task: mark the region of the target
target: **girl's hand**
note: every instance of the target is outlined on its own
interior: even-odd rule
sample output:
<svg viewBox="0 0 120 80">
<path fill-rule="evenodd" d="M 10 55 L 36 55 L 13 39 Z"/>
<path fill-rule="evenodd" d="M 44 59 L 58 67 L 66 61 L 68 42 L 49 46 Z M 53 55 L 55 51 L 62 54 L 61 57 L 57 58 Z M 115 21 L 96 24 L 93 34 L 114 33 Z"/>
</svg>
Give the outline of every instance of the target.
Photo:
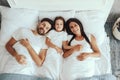
<svg viewBox="0 0 120 80">
<path fill-rule="evenodd" d="M 77 59 L 81 61 L 85 60 L 86 58 L 90 57 L 90 53 L 81 53 L 81 54 L 77 56 Z"/>
<path fill-rule="evenodd" d="M 58 53 L 62 54 L 63 52 L 64 51 L 60 48 L 58 47 L 54 48 L 56 49 Z"/>
<path fill-rule="evenodd" d="M 26 59 L 27 58 L 23 55 L 16 55 L 15 58 L 19 64 L 27 64 Z"/>
</svg>

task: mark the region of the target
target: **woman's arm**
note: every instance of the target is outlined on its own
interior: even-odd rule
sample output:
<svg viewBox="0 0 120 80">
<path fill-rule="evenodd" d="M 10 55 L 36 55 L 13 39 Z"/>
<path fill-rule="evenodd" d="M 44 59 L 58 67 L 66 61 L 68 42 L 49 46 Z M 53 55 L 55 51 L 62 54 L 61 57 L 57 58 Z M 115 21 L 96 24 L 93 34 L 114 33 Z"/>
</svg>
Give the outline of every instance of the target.
<svg viewBox="0 0 120 80">
<path fill-rule="evenodd" d="M 58 53 L 62 53 L 63 52 L 62 49 L 57 46 L 51 42 L 51 41 L 47 36 L 46 40 L 46 44 L 50 47 L 56 49 Z"/>
<path fill-rule="evenodd" d="M 22 39 L 20 42 L 22 45 L 26 47 L 29 53 L 36 64 L 37 66 L 41 66 L 43 62 L 42 63 L 41 56 L 40 58 L 38 54 L 37 56 L 37 54 L 30 44 L 28 40 L 29 39 Z M 42 53 L 41 51 L 40 53 Z M 44 51 L 43 50 L 43 52 L 44 52 Z"/>
<path fill-rule="evenodd" d="M 99 49 L 97 44 L 96 39 L 92 34 L 91 37 L 91 47 L 93 51 L 92 55 L 91 53 L 90 56 L 95 57 L 100 57 L 101 53 Z"/>
<path fill-rule="evenodd" d="M 78 57 L 77 55 L 78 60 L 83 60 L 89 57 L 100 57 L 101 54 L 99 48 L 98 48 L 96 40 L 94 36 L 92 34 L 91 36 L 91 40 L 90 44 L 93 51 L 92 53 L 87 53 L 89 52 L 85 53 L 87 52 L 81 53 Z"/>
</svg>

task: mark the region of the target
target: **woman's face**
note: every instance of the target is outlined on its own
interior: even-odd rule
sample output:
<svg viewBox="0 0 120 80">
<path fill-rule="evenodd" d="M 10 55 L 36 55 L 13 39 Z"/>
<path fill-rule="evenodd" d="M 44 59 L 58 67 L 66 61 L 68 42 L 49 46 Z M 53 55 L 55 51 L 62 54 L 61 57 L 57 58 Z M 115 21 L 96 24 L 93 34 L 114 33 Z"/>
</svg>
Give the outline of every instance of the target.
<svg viewBox="0 0 120 80">
<path fill-rule="evenodd" d="M 80 32 L 80 26 L 75 22 L 70 22 L 69 27 L 73 34 L 78 35 L 82 34 Z"/>
<path fill-rule="evenodd" d="M 59 19 L 55 21 L 55 30 L 59 32 L 63 30 L 64 24 L 62 20 L 60 19 Z"/>
</svg>

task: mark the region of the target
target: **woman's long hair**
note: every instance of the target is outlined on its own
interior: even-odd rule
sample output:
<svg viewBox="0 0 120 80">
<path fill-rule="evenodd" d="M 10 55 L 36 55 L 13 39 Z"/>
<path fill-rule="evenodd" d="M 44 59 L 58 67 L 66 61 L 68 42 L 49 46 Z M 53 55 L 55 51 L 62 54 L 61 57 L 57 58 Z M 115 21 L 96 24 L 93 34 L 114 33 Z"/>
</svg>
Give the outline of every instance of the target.
<svg viewBox="0 0 120 80">
<path fill-rule="evenodd" d="M 71 41 L 76 37 L 75 34 L 74 35 L 70 29 L 69 24 L 72 22 L 74 22 L 78 24 L 79 25 L 81 34 L 90 45 L 90 42 L 84 31 L 82 23 L 76 18 L 71 18 L 67 20 L 66 25 L 66 30 L 69 35 L 73 35 L 73 36 L 69 42 L 68 45 L 71 45 Z"/>
</svg>

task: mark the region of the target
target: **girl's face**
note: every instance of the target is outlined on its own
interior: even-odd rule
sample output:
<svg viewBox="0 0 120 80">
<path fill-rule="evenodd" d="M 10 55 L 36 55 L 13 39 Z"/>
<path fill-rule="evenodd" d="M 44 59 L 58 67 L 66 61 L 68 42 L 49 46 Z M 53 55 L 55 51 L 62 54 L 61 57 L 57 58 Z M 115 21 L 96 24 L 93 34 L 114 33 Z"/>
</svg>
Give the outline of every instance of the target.
<svg viewBox="0 0 120 80">
<path fill-rule="evenodd" d="M 69 27 L 73 34 L 78 35 L 82 34 L 81 33 L 80 30 L 80 26 L 75 22 L 70 22 Z"/>
<path fill-rule="evenodd" d="M 60 19 L 59 19 L 55 21 L 55 30 L 59 32 L 63 30 L 64 24 L 62 20 Z"/>
</svg>

